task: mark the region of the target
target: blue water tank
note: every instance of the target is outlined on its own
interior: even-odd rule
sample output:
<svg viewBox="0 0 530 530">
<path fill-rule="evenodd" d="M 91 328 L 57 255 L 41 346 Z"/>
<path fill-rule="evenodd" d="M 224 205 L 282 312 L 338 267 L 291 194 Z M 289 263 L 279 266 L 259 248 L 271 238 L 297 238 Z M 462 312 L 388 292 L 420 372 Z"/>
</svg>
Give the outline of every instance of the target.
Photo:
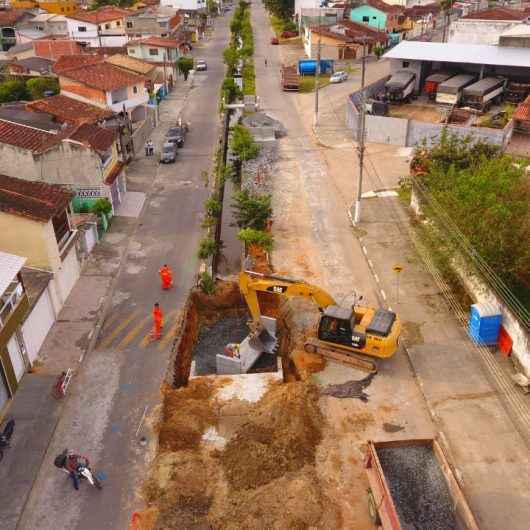
<svg viewBox="0 0 530 530">
<path fill-rule="evenodd" d="M 469 324 L 469 334 L 474 341 L 478 344 L 485 345 L 496 345 L 498 338 L 502 321 L 502 315 L 498 307 L 489 303 L 481 303 L 471 305 Z"/>
<path fill-rule="evenodd" d="M 299 61 L 298 65 L 299 75 L 316 75 L 317 61 L 313 59 L 304 59 Z M 320 72 L 324 74 L 328 73 L 332 73 L 333 69 L 333 60 L 325 59 L 320 59 Z"/>
</svg>

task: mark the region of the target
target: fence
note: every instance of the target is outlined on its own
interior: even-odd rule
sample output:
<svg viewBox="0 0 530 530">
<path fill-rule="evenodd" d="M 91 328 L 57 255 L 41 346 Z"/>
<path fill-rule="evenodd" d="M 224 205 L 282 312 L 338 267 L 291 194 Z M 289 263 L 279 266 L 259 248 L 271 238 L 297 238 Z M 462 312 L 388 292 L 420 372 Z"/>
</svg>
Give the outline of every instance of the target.
<svg viewBox="0 0 530 530">
<path fill-rule="evenodd" d="M 504 129 L 497 129 L 481 127 L 463 127 L 459 126 L 424 122 L 405 118 L 401 118 L 367 115 L 365 120 L 366 142 L 383 143 L 393 145 L 411 147 L 426 140 L 428 146 L 438 139 L 444 129 L 459 136 L 465 137 L 470 135 L 477 139 L 481 139 L 502 147 L 506 147 L 513 133 L 513 121 L 509 122 Z M 346 123 L 348 128 L 357 131 L 359 115 L 359 110 L 362 104 L 362 91 L 360 90 L 351 94 L 348 99 Z M 383 90 L 389 75 L 365 87 L 364 94 L 364 99 L 370 99 Z"/>
</svg>

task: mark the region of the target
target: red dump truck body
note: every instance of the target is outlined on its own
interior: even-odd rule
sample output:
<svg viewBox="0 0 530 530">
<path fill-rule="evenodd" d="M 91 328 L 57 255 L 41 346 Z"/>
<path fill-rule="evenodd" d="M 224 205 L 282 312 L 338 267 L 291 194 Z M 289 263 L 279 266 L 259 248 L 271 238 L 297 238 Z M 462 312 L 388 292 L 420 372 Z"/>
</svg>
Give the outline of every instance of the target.
<svg viewBox="0 0 530 530">
<path fill-rule="evenodd" d="M 419 530 L 443 529 L 452 530 L 480 530 L 453 471 L 438 441 L 434 439 L 414 439 L 379 442 L 369 441 L 365 462 L 365 466 L 370 486 L 368 493 L 368 507 L 373 522 L 384 530 L 404 530 L 408 528 L 415 528 Z"/>
<path fill-rule="evenodd" d="M 281 79 L 282 89 L 285 91 L 299 91 L 300 83 L 299 76 L 297 71 L 297 67 L 293 65 L 294 66 L 282 66 L 281 71 Z"/>
</svg>

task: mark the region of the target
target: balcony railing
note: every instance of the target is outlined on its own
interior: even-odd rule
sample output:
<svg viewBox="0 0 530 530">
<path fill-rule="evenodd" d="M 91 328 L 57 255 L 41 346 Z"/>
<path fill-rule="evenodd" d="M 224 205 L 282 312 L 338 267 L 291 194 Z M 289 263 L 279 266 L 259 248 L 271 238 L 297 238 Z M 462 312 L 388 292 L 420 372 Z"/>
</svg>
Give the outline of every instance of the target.
<svg viewBox="0 0 530 530">
<path fill-rule="evenodd" d="M 3 328 L 9 317 L 13 313 L 19 302 L 24 295 L 24 289 L 21 283 L 17 280 L 14 280 L 9 286 L 0 298 L 0 328 Z"/>
</svg>

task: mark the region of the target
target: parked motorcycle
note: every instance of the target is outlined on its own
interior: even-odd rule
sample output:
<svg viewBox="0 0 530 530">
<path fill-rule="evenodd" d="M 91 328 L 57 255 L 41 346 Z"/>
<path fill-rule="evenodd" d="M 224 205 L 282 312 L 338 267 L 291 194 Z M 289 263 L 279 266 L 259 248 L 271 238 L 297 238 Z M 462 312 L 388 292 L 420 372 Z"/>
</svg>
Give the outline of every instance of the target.
<svg viewBox="0 0 530 530">
<path fill-rule="evenodd" d="M 85 480 L 92 486 L 100 490 L 102 489 L 103 485 L 92 471 L 88 460 L 85 456 L 78 455 L 66 449 L 56 457 L 54 461 L 54 465 L 69 475 L 72 479 L 74 487 L 78 491 L 81 481 Z"/>
<path fill-rule="evenodd" d="M 2 459 L 4 454 L 3 449 L 9 447 L 11 437 L 14 431 L 15 421 L 14 419 L 10 419 L 6 424 L 0 436 L 0 462 Z"/>
</svg>

